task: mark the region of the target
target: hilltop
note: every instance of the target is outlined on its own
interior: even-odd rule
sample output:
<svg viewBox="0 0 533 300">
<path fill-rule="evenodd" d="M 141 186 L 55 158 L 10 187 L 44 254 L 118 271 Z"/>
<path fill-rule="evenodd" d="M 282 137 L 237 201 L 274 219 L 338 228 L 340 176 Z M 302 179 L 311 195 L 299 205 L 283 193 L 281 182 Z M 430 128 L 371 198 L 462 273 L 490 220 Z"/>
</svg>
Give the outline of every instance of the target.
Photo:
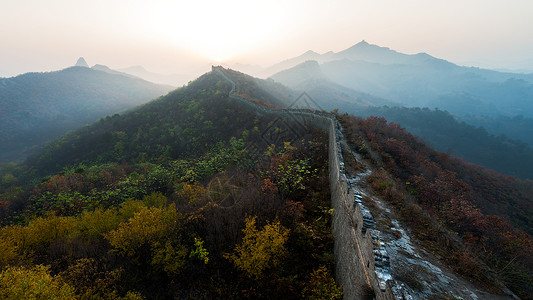
<svg viewBox="0 0 533 300">
<path fill-rule="evenodd" d="M 134 107 L 162 95 L 170 90 L 168 86 L 158 85 L 139 79 L 80 66 L 53 72 L 41 73 L 29 73 L 10 78 L 0 78 L 0 125 L 2 129 L 0 133 L 0 161 L 19 160 L 24 158 L 38 146 L 69 131 L 93 122 L 108 115 L 112 115 Z"/>
<path fill-rule="evenodd" d="M 239 83 L 238 94 L 255 101 L 250 106 L 231 98 L 232 84 L 217 72 L 208 72 L 186 86 L 128 112 L 103 119 L 89 126 L 74 131 L 51 143 L 16 169 L 2 169 L 1 209 L 5 226 L 0 231 L 0 242 L 10 254 L 0 257 L 0 267 L 23 265 L 22 253 L 28 253 L 27 268 L 20 272 L 39 272 L 38 264 L 51 265 L 50 271 L 42 271 L 52 279 L 58 273 L 78 296 L 108 297 L 188 297 L 223 298 L 267 297 L 288 298 L 311 297 L 317 293 L 316 286 L 326 286 L 333 299 L 340 299 L 342 292 L 333 279 L 333 242 L 331 231 L 326 137 L 319 130 L 293 131 L 299 124 L 253 109 L 259 107 L 274 107 L 269 101 L 285 102 L 274 97 L 249 76 L 228 70 L 227 76 Z M 27 233 L 35 241 L 24 245 L 19 238 Z M 64 224 L 59 231 L 44 229 L 56 222 Z M 283 92 L 278 86 L 263 82 L 275 92 Z M 80 274 L 92 280 L 78 280 Z"/>
</svg>

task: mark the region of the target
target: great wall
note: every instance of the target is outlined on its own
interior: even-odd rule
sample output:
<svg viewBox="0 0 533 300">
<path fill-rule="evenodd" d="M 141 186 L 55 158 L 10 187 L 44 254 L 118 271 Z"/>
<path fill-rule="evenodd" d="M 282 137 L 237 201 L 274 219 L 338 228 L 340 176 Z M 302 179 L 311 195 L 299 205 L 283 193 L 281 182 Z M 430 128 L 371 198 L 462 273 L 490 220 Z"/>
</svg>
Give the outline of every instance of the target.
<svg viewBox="0 0 533 300">
<path fill-rule="evenodd" d="M 467 281 L 448 271 L 425 251 L 415 247 L 408 234 L 396 220 L 389 221 L 389 232 L 381 232 L 375 225 L 374 217 L 366 205 L 370 201 L 381 210 L 379 217 L 388 213 L 390 218 L 391 210 L 378 198 L 367 194 L 363 181 L 371 172 L 370 167 L 348 145 L 344 137 L 342 127 L 334 114 L 310 109 L 285 109 L 275 110 L 259 105 L 241 97 L 236 93 L 237 87 L 224 68 L 213 66 L 212 71 L 231 83 L 233 87 L 229 93 L 230 98 L 241 103 L 257 115 L 271 115 L 283 120 L 295 122 L 305 128 L 314 127 L 326 131 L 329 138 L 329 170 L 331 197 L 331 204 L 334 211 L 332 222 L 333 226 L 336 281 L 343 286 L 344 299 L 426 299 L 444 295 L 451 299 L 502 299 L 517 298 L 511 293 L 502 296 L 489 294 L 477 288 Z M 391 268 L 411 270 L 414 266 L 420 274 L 410 274 L 410 276 L 421 276 L 420 280 L 425 286 L 417 291 L 410 288 L 400 281 L 394 280 L 391 274 Z M 345 169 L 343 151 L 352 155 L 361 163 L 366 166 L 366 171 L 348 173 Z M 397 266 L 391 265 L 391 256 Z"/>
<path fill-rule="evenodd" d="M 387 258 L 382 256 L 375 256 L 375 251 L 380 252 L 379 243 L 375 243 L 368 229 L 371 224 L 369 213 L 364 207 L 361 200 L 362 198 L 355 187 L 349 183 L 343 168 L 343 160 L 341 148 L 342 127 L 333 114 L 329 113 L 299 109 L 272 110 L 249 101 L 234 94 L 236 87 L 234 82 L 221 67 L 213 67 L 213 72 L 217 72 L 232 84 L 232 88 L 229 94 L 231 98 L 241 102 L 258 112 L 266 114 L 273 114 L 281 118 L 297 121 L 304 126 L 316 127 L 327 132 L 329 137 L 329 164 L 331 199 L 332 206 L 334 210 L 333 225 L 333 232 L 335 240 L 336 279 L 343 287 L 345 299 L 361 299 L 365 284 L 372 288 L 375 293 L 376 299 L 395 299 L 390 287 L 382 280 L 378 276 L 375 270 L 376 266 L 376 258 L 379 263 Z M 386 267 L 386 263 L 379 265 Z"/>
</svg>

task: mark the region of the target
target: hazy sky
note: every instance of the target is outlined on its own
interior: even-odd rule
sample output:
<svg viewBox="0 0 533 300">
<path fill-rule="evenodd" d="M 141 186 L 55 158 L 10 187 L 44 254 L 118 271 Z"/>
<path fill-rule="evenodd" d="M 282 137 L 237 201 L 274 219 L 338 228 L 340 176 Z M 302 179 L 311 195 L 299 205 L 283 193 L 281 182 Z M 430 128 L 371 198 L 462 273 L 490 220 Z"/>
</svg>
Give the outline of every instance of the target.
<svg viewBox="0 0 533 300">
<path fill-rule="evenodd" d="M 340 51 L 362 40 L 409 54 L 423 52 L 457 63 L 492 68 L 533 69 L 533 0 L 345 0 L 316 1 L 312 0 L 270 0 L 266 1 L 240 0 L 213 1 L 205 0 L 172 1 L 168 0 L 93 0 L 89 1 L 67 0 L 0 0 L 0 76 L 5 77 L 31 71 L 58 70 L 73 64 L 82 55 L 91 66 L 98 63 L 114 68 L 142 65 L 153 72 L 178 73 L 197 68 L 207 71 L 210 63 L 219 60 L 261 65 L 265 66 L 300 54 L 310 49 L 319 52 Z"/>
</svg>

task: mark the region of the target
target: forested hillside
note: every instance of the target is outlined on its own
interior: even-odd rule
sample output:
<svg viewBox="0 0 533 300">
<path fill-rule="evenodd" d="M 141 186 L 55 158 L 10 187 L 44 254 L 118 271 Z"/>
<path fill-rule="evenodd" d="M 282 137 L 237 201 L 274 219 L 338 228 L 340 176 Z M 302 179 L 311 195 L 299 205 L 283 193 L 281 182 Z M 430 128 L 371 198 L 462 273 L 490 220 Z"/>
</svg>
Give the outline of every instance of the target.
<svg viewBox="0 0 533 300">
<path fill-rule="evenodd" d="M 320 65 L 313 61 L 308 61 L 293 68 L 274 74 L 272 79 L 289 86 L 299 92 L 306 92 L 321 109 L 330 110 L 336 110 L 363 117 L 376 116 L 384 117 L 388 120 L 399 124 L 415 135 L 420 137 L 437 150 L 459 156 L 470 162 L 476 163 L 505 174 L 522 178 L 533 179 L 533 148 L 518 139 L 528 142 L 533 135 L 532 129 L 527 126 L 532 121 L 527 118 L 497 118 L 468 116 L 468 118 L 463 117 L 461 123 L 449 112 L 437 109 L 400 107 L 386 100 L 363 93 L 354 91 L 334 83 L 323 73 Z M 468 124 L 475 124 L 487 126 L 490 131 L 498 134 L 490 134 L 487 130 Z M 513 139 L 502 134 L 511 132 Z"/>
<path fill-rule="evenodd" d="M 71 133 L 54 142 L 20 166 L 2 169 L 2 190 L 0 196 L 3 226 L 0 230 L 0 296 L 9 295 L 29 296 L 28 291 L 35 291 L 35 297 L 50 298 L 61 295 L 66 298 L 144 299 L 161 298 L 279 298 L 289 299 L 310 298 L 342 299 L 342 290 L 333 279 L 333 248 L 326 136 L 324 132 L 311 130 L 300 135 L 283 127 L 292 125 L 271 117 L 258 115 L 228 97 L 232 85 L 212 71 L 187 86 L 125 114 L 105 118 L 94 124 Z M 247 94 L 259 104 L 268 94 L 251 82 Z M 42 279 L 47 282 L 41 290 L 33 289 Z M 26 283 L 30 290 L 20 283 L 20 278 L 31 278 Z"/>
<path fill-rule="evenodd" d="M 374 192 L 395 206 L 401 219 L 409 225 L 426 247 L 437 253 L 456 271 L 481 283 L 492 276 L 501 280 L 516 293 L 525 299 L 531 299 L 533 282 L 533 241 L 531 237 L 533 230 L 533 182 L 529 180 L 523 181 L 516 178 L 502 175 L 434 150 L 396 124 L 387 122 L 384 118 L 372 117 L 366 119 L 345 115 L 341 119 L 351 146 L 373 162 L 378 170 L 370 176 L 369 182 Z M 445 229 L 453 230 L 450 235 Z M 456 239 L 457 235 L 461 240 L 460 244 Z M 477 262 L 478 257 L 484 264 Z"/>
<path fill-rule="evenodd" d="M 400 124 L 409 132 L 421 138 L 432 147 L 439 151 L 448 153 L 462 158 L 469 162 L 481 165 L 507 175 L 515 176 L 524 179 L 533 179 L 533 148 L 520 140 L 510 138 L 502 134 L 497 135 L 491 134 L 484 128 L 457 121 L 450 113 L 440 110 L 413 108 L 385 107 L 372 107 L 370 108 L 356 109 L 352 113 L 363 117 L 376 116 L 385 117 L 388 121 Z"/>
<path fill-rule="evenodd" d="M 104 118 L 50 143 L 23 164 L 3 166 L 0 170 L 0 210 L 3 226 L 0 230 L 0 296 L 18 294 L 28 298 L 30 291 L 41 297 L 134 299 L 153 298 L 288 298 L 341 299 L 343 290 L 334 281 L 333 237 L 331 233 L 331 206 L 326 133 L 314 129 L 290 130 L 301 126 L 266 113 L 229 96 L 232 85 L 224 76 L 214 71 L 202 76 L 188 85 L 126 113 Z M 495 281 L 501 281 L 524 299 L 530 298 L 532 281 L 533 184 L 485 169 L 431 148 L 399 126 L 377 117 L 363 118 L 346 115 L 338 115 L 348 145 L 360 154 L 373 170 L 367 180 L 372 192 L 389 202 L 402 222 L 409 226 L 424 247 L 455 272 L 493 293 L 500 293 Z M 265 107 L 286 106 L 291 92 L 272 82 L 259 81 L 235 71 L 225 70 L 225 74 L 238 84 L 234 93 Z M 41 279 L 47 282 L 45 289 L 25 288 L 19 278 L 27 278 L 27 286 L 37 286 Z"/>
<path fill-rule="evenodd" d="M 529 145 L 529 147 L 533 147 L 533 118 L 527 118 L 520 115 L 513 117 L 509 117 L 501 116 L 497 117 L 479 116 L 466 115 L 458 118 L 459 120 L 478 126 L 485 128 L 490 132 L 496 135 L 505 135 L 513 139 L 517 139 L 523 141 Z"/>
<path fill-rule="evenodd" d="M 0 161 L 19 160 L 25 158 L 32 148 L 52 139 L 62 135 L 69 131 L 93 122 L 100 118 L 126 110 L 160 96 L 172 89 L 167 86 L 157 85 L 140 79 L 105 72 L 83 67 L 72 67 L 60 71 L 44 73 L 29 73 L 11 78 L 0 78 L 0 147 Z"/>
</svg>

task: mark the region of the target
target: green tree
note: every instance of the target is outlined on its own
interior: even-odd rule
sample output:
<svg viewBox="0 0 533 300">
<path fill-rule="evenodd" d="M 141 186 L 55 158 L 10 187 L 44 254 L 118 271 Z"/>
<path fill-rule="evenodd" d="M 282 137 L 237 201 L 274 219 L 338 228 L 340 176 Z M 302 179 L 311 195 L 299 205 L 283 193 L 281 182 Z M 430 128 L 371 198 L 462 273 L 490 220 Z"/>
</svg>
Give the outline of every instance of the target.
<svg viewBox="0 0 533 300">
<path fill-rule="evenodd" d="M 274 145 L 270 146 L 266 151 L 266 156 L 272 156 L 268 170 L 264 171 L 265 180 L 269 180 L 275 184 L 282 198 L 283 199 L 295 191 L 300 190 L 305 190 L 305 187 L 309 180 L 316 174 L 317 170 L 315 170 L 311 167 L 309 159 L 294 159 L 294 152 L 297 148 L 291 146 L 289 142 L 284 142 L 284 148 L 277 154 L 274 153 L 275 149 Z"/>
<path fill-rule="evenodd" d="M 191 252 L 189 256 L 190 257 L 194 257 L 202 261 L 206 264 L 208 263 L 209 259 L 208 257 L 209 253 L 205 247 L 204 249 L 204 241 L 200 238 L 195 237 L 194 240 L 194 248 Z"/>
</svg>

